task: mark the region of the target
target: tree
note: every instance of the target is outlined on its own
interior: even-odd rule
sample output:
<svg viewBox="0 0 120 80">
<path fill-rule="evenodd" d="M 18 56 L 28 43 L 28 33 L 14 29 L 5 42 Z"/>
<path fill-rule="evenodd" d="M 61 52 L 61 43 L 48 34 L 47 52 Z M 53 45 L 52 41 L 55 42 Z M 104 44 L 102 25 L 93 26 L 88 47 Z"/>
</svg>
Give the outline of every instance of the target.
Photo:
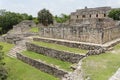
<svg viewBox="0 0 120 80">
<path fill-rule="evenodd" d="M 34 23 L 38 24 L 39 23 L 38 18 L 34 17 L 33 19 Z"/>
<path fill-rule="evenodd" d="M 4 66 L 5 64 L 3 61 L 4 57 L 4 53 L 2 52 L 2 48 L 4 47 L 0 46 L 0 80 L 6 80 L 8 75 L 8 73 Z"/>
<path fill-rule="evenodd" d="M 70 19 L 70 16 L 65 14 L 61 14 L 61 16 L 59 18 L 56 14 L 55 19 L 58 23 L 63 23 Z"/>
<path fill-rule="evenodd" d="M 115 20 L 120 20 L 120 9 L 114 9 L 110 11 L 108 15 L 109 17 L 114 19 Z"/>
<path fill-rule="evenodd" d="M 11 29 L 12 29 L 13 25 L 15 25 L 22 21 L 23 19 L 21 15 L 17 13 L 11 12 L 5 12 L 3 16 L 2 14 L 0 17 L 0 27 L 2 27 L 2 32 L 5 33 Z"/>
<path fill-rule="evenodd" d="M 38 17 L 39 23 L 43 24 L 45 26 L 49 26 L 47 25 L 53 24 L 53 17 L 51 13 L 50 14 L 49 10 L 43 9 L 38 12 Z"/>
<path fill-rule="evenodd" d="M 28 20 L 33 20 L 33 19 L 32 15 L 29 15 L 28 18 Z"/>
<path fill-rule="evenodd" d="M 24 21 L 25 20 L 32 20 L 33 19 L 32 15 L 29 15 L 25 13 L 23 14 L 21 14 Z"/>
<path fill-rule="evenodd" d="M 24 20 L 32 20 L 33 19 L 32 15 L 29 15 L 25 13 L 23 14 L 11 12 L 3 10 L 0 10 L 0 34 L 2 34 L 6 33 L 11 29 L 13 28 L 13 25 L 15 25 Z"/>
</svg>

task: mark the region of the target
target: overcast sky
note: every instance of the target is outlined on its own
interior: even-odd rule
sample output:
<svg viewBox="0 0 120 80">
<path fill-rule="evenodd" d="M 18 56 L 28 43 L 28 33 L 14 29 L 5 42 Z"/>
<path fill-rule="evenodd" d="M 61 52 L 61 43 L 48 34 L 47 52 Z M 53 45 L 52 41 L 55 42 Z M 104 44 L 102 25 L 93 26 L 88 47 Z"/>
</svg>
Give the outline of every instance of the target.
<svg viewBox="0 0 120 80">
<path fill-rule="evenodd" d="M 114 8 L 118 7 L 119 9 L 120 7 L 120 0 L 0 0 L 0 9 L 7 9 L 5 10 L 10 11 L 22 13 L 26 13 L 30 14 L 34 16 L 37 16 L 38 11 L 44 8 L 49 9 L 52 14 L 55 15 L 60 15 L 61 13 L 70 14 L 72 12 L 76 11 L 76 9 L 80 9 L 85 7 L 86 5 L 88 8 L 99 7 L 106 6 L 110 6 Z"/>
</svg>

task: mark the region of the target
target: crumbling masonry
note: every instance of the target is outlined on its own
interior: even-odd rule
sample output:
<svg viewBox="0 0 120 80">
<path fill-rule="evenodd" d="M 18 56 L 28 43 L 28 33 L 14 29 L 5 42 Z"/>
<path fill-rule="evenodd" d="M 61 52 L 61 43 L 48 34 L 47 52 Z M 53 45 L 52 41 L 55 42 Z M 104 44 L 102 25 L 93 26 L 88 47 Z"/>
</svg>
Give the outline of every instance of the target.
<svg viewBox="0 0 120 80">
<path fill-rule="evenodd" d="M 91 43 L 99 44 L 103 44 L 112 40 L 116 39 L 120 37 L 120 23 L 117 21 L 112 20 L 114 19 L 108 18 L 108 14 L 111 9 L 112 11 L 112 8 L 110 7 L 103 7 L 93 8 L 89 8 L 85 7 L 85 9 L 81 9 L 76 11 L 77 12 L 72 12 L 70 16 L 71 17 L 68 24 L 63 26 L 57 27 L 58 26 L 52 27 L 43 27 L 40 29 L 40 33 L 39 33 L 41 37 L 53 38 L 57 39 L 61 39 L 75 41 Z"/>
</svg>

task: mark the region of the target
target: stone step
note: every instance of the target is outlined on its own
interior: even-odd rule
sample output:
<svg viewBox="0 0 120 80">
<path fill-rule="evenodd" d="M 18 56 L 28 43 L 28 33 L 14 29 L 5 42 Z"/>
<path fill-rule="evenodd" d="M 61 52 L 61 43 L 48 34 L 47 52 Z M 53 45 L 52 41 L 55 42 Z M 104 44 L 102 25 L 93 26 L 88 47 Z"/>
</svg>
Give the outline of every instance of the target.
<svg viewBox="0 0 120 80">
<path fill-rule="evenodd" d="M 26 37 L 24 38 L 23 39 L 23 40 L 17 42 L 15 47 L 14 47 L 9 51 L 8 56 L 12 57 L 16 57 L 16 53 L 19 53 L 26 50 L 26 46 L 25 43 L 28 42 L 33 41 L 33 38 L 31 37 Z"/>
<path fill-rule="evenodd" d="M 120 80 L 120 67 L 116 72 L 109 80 Z"/>
<path fill-rule="evenodd" d="M 19 53 L 27 49 L 26 48 L 25 46 L 17 45 L 11 49 L 8 54 L 10 57 L 16 57 L 16 53 Z"/>
</svg>

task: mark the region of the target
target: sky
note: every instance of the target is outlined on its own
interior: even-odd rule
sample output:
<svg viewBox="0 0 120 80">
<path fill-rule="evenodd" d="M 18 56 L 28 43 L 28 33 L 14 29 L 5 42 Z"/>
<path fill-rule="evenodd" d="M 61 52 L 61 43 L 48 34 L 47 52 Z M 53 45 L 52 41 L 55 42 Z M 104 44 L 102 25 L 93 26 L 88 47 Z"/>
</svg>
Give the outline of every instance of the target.
<svg viewBox="0 0 120 80">
<path fill-rule="evenodd" d="M 0 0 L 0 9 L 7 9 L 5 10 L 15 12 L 22 13 L 26 13 L 30 15 L 34 15 L 32 16 L 36 17 L 38 12 L 39 11 L 44 8 L 48 9 L 53 15 L 58 15 L 58 17 L 61 13 L 70 14 L 71 12 L 75 12 L 77 8 L 78 9 L 81 9 L 85 7 L 86 5 L 89 8 L 100 7 L 107 6 L 111 6 L 113 8 L 120 8 L 120 0 Z"/>
</svg>

